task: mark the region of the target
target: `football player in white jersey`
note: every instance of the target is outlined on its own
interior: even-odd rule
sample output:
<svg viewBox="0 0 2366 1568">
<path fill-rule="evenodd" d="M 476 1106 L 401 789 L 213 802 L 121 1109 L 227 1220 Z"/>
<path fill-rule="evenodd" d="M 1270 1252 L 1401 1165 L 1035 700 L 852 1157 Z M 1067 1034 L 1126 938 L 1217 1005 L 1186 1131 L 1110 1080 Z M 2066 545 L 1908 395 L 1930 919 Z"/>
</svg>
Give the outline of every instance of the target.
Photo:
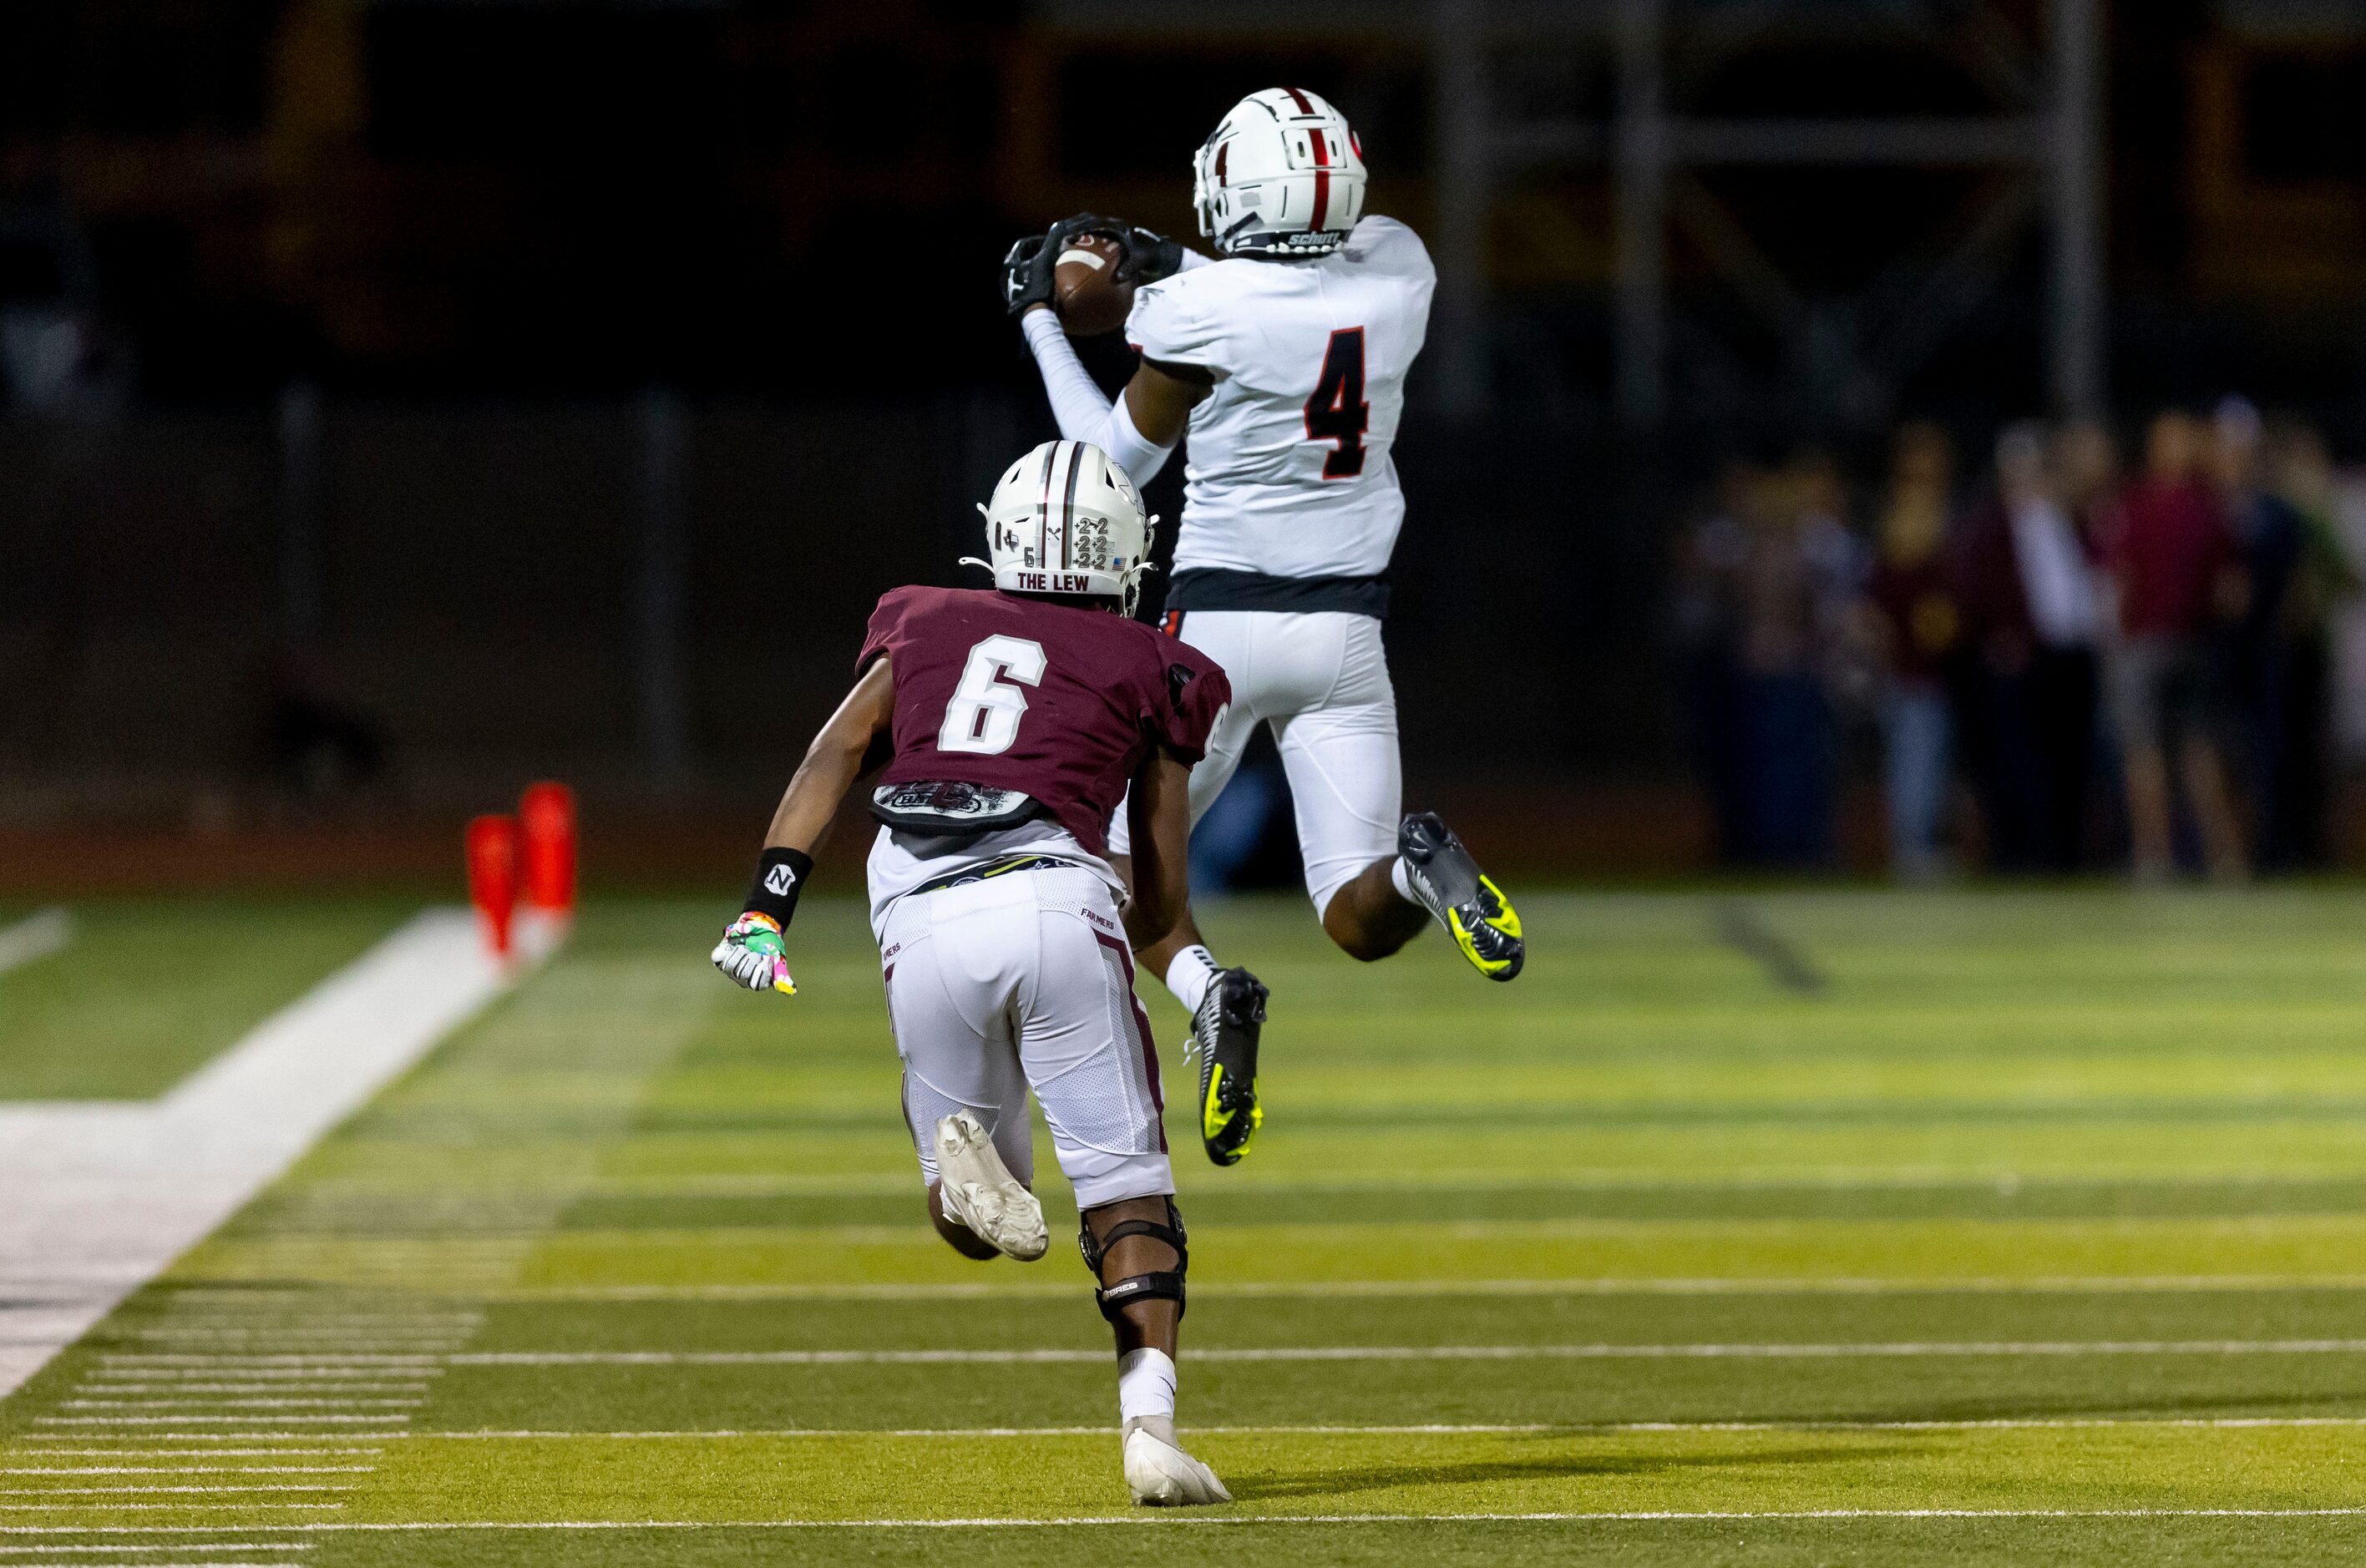
<svg viewBox="0 0 2366 1568">
<path fill-rule="evenodd" d="M 1194 822 L 1228 783 L 1257 723 L 1270 725 L 1291 786 L 1308 890 L 1327 935 L 1347 954 L 1369 961 L 1397 952 L 1434 916 L 1482 975 L 1508 981 L 1524 963 L 1522 926 L 1510 903 L 1436 814 L 1403 815 L 1394 699 L 1381 641 L 1389 563 L 1405 509 L 1391 458 L 1407 375 L 1423 344 L 1436 274 L 1419 237 L 1399 221 L 1363 214 L 1366 176 L 1358 140 L 1342 115 L 1313 93 L 1279 87 L 1250 95 L 1229 112 L 1194 158 L 1199 228 L 1220 254 L 1211 258 L 1143 230 L 1085 215 L 1017 244 L 1005 263 L 1005 296 L 1038 362 L 1063 434 L 1100 446 L 1141 486 L 1155 474 L 1188 430 L 1187 490 L 1164 626 L 1224 668 L 1235 695 L 1189 785 Z M 1142 955 L 1194 1019 L 1205 1148 L 1219 1165 L 1237 1161 L 1263 1119 L 1255 1096 L 1257 1038 L 1268 992 L 1245 969 L 1218 967 L 1189 913 L 1173 935 Z M 1116 276 L 1139 283 L 1125 330 L 1142 362 L 1114 407 L 1086 374 L 1050 308 L 1053 267 L 1072 237 L 1113 232 L 1125 246 Z M 1111 849 L 1125 851 L 1122 811 Z"/>
</svg>

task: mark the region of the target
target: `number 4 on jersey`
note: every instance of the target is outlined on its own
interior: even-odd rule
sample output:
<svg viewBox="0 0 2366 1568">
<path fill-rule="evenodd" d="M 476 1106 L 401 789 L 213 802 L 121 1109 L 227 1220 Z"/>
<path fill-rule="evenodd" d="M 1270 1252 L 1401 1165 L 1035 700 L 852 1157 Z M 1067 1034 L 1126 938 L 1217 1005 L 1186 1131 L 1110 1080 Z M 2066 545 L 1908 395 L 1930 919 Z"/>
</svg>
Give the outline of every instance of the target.
<svg viewBox="0 0 2366 1568">
<path fill-rule="evenodd" d="M 1336 442 L 1336 447 L 1325 456 L 1323 476 L 1327 479 L 1355 476 L 1362 473 L 1365 457 L 1364 436 L 1369 425 L 1369 407 L 1365 398 L 1365 337 L 1362 326 L 1332 331 L 1316 386 L 1303 410 L 1308 439 Z"/>
</svg>

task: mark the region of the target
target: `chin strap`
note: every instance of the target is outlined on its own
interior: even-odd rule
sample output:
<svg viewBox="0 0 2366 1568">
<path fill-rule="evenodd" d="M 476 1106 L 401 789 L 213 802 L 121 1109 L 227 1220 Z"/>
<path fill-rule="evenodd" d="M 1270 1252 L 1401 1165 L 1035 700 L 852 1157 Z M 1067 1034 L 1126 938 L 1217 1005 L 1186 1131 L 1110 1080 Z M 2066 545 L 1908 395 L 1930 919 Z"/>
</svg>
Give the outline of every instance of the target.
<svg viewBox="0 0 2366 1568">
<path fill-rule="evenodd" d="M 1185 1309 L 1185 1281 L 1188 1271 L 1187 1233 L 1171 1196 L 1166 1198 L 1167 1224 L 1136 1218 L 1121 1221 L 1096 1241 L 1088 1213 L 1080 1218 L 1079 1249 L 1087 1268 L 1099 1281 L 1103 1259 L 1111 1245 L 1132 1236 L 1146 1236 L 1169 1245 L 1177 1255 L 1172 1271 L 1147 1271 L 1096 1287 L 1096 1301 L 1104 1318 L 1114 1323 L 1122 1306 L 1136 1300 L 1171 1299 L 1177 1303 L 1178 1322 Z"/>
<path fill-rule="evenodd" d="M 1152 563 L 1143 562 L 1127 571 L 1123 577 L 1121 596 L 1122 615 L 1129 620 L 1134 617 L 1140 596 L 1142 577 L 1156 568 Z M 1151 521 L 1154 526 L 1157 520 L 1154 517 Z"/>
</svg>

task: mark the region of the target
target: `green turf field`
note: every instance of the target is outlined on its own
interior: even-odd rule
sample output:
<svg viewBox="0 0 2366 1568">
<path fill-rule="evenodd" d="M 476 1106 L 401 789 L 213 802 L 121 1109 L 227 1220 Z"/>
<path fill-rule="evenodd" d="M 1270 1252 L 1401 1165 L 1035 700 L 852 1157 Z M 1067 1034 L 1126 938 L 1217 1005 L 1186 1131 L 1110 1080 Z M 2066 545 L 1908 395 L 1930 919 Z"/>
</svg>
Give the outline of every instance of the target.
<svg viewBox="0 0 2366 1568">
<path fill-rule="evenodd" d="M 413 911 L 380 899 L 306 900 L 120 900 L 89 903 L 63 912 L 71 934 L 64 948 L 0 972 L 0 1100 L 146 1099 L 161 1094 L 282 1006 L 355 958 Z M 28 905 L 0 906 L 0 929 L 36 913 Z"/>
<path fill-rule="evenodd" d="M 1108 1341 L 1072 1251 L 1027 1266 L 957 1260 L 921 1220 L 868 934 L 852 905 L 809 904 L 795 928 L 799 998 L 735 994 L 705 965 L 713 902 L 595 906 L 570 948 L 0 1409 L 0 1562 L 607 1563 L 1104 1562 L 1140 1551 L 1176 1562 L 2324 1563 L 2366 1553 L 2366 896 L 2333 891 L 2196 897 L 2039 893 L 1528 899 L 1529 973 L 1509 988 L 1480 982 L 1436 939 L 1371 969 L 1329 952 L 1296 900 L 1217 911 L 1211 935 L 1273 984 L 1264 1141 L 1236 1171 L 1206 1166 L 1183 1114 L 1169 1117 L 1194 1244 L 1180 1421 L 1240 1501 L 1181 1517 L 1130 1508 L 1118 1472 Z M 1171 1103 L 1186 1101 L 1177 1008 L 1157 997 Z"/>
</svg>

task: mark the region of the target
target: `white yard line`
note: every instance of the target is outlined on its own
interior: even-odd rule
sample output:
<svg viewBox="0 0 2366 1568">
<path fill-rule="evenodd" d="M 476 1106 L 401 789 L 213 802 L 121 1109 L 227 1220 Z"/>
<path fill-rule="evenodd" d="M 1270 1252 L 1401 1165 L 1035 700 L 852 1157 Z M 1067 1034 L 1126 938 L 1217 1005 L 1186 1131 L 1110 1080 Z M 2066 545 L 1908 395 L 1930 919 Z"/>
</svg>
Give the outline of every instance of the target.
<svg viewBox="0 0 2366 1568">
<path fill-rule="evenodd" d="M 189 1542 L 154 1545 L 115 1542 L 99 1545 L 43 1544 L 38 1545 L 0 1545 L 0 1553 L 25 1554 L 39 1552 L 160 1552 L 267 1551 L 299 1552 L 312 1550 L 310 1542 L 235 1541 L 216 1543 Z M 238 1568 L 231 1564 L 217 1564 L 214 1568 Z"/>
<path fill-rule="evenodd" d="M 265 1442 L 377 1442 L 409 1436 L 407 1428 L 390 1427 L 382 1429 L 364 1431 L 314 1431 L 294 1432 L 254 1430 L 197 1432 L 180 1430 L 128 1430 L 114 1434 L 103 1429 L 54 1432 L 27 1431 L 15 1435 L 14 1441 L 40 1444 L 107 1442 L 145 1444 L 167 1441 L 197 1443 Z M 377 1451 L 380 1450 L 329 1449 L 276 1449 L 254 1451 L 288 1452 L 315 1452 Z M 86 1451 L 78 1450 L 43 1449 L 41 1453 Z M 114 1452 L 153 1451 L 114 1449 L 90 1451 Z"/>
<path fill-rule="evenodd" d="M 2270 1170 L 2253 1169 L 2167 1171 L 2155 1168 L 2072 1174 L 1895 1168 L 1858 1168 L 1776 1170 L 1746 1170 L 1713 1177 L 1659 1175 L 1608 1169 L 1531 1173 L 1448 1170 L 1434 1174 L 1352 1176 L 1307 1181 L 1241 1179 L 1229 1173 L 1201 1186 L 1196 1173 L 1178 1204 L 1222 1191 L 1236 1199 L 1400 1193 L 1542 1192 L 1613 1195 L 1674 1195 L 1784 1193 L 1843 1193 L 1865 1191 L 2019 1195 L 2029 1193 L 2124 1189 L 2251 1188 L 2265 1191 L 2290 1186 L 2357 1186 L 2361 1177 L 2353 1168 L 2328 1167 Z M 595 1183 L 584 1195 L 594 1198 L 903 1196 L 910 1192 L 910 1178 L 900 1174 L 732 1174 L 611 1176 Z"/>
<path fill-rule="evenodd" d="M 2164 1294 L 2227 1292 L 2366 1291 L 2366 1273 L 2321 1274 L 1851 1277 L 1606 1277 L 1268 1282 L 1211 1282 L 1193 1288 L 1195 1295 L 1290 1298 L 1346 1295 L 1376 1297 L 1834 1294 L 1855 1295 L 1954 1294 Z M 494 1293 L 490 1299 L 507 1301 L 582 1301 L 949 1300 L 1073 1297 L 1077 1287 L 1047 1281 L 1004 1283 L 963 1282 L 562 1286 L 514 1289 Z"/>
<path fill-rule="evenodd" d="M 301 1381 L 288 1382 L 204 1382 L 180 1378 L 134 1378 L 113 1375 L 85 1379 L 76 1386 L 80 1392 L 108 1394 L 273 1394 L 310 1391 L 326 1394 L 369 1393 L 424 1393 L 431 1385 L 425 1382 L 393 1383 L 373 1382 L 363 1383 Z"/>
<path fill-rule="evenodd" d="M 2000 1508 L 1955 1507 L 1758 1510 L 1664 1510 L 1231 1515 L 1142 1510 L 1120 1515 L 1027 1518 L 884 1518 L 749 1520 L 402 1521 L 399 1522 L 310 1521 L 267 1528 L 308 1533 L 405 1533 L 447 1531 L 547 1531 L 1044 1529 L 1110 1525 L 1160 1528 L 1316 1525 L 1505 1523 L 1615 1523 L 1891 1520 L 2280 1519 L 2366 1518 L 2363 1506 Z M 2 1533 L 101 1534 L 178 1531 L 174 1526 L 21 1527 L 0 1525 Z"/>
<path fill-rule="evenodd" d="M 0 1107 L 0 1396 L 17 1386 L 130 1293 L 208 1234 L 322 1136 L 504 989 L 509 978 L 485 952 L 471 913 L 441 909 L 427 911 L 257 1028 L 159 1101 L 136 1104 L 85 1103 Z"/>
<path fill-rule="evenodd" d="M 1187 1355 L 1194 1361 L 1242 1362 L 1743 1359 L 1752 1360 L 1879 1358 L 2366 1354 L 2366 1338 L 2276 1340 L 1784 1343 L 1571 1344 L 1473 1346 L 1221 1348 L 1194 1347 Z M 484 1352 L 452 1355 L 448 1364 L 471 1366 L 667 1365 L 817 1365 L 1104 1363 L 1110 1358 L 1104 1349 L 878 1350 Z"/>
<path fill-rule="evenodd" d="M 0 929 L 0 975 L 65 949 L 74 938 L 74 925 L 69 913 L 62 907 L 48 907 Z"/>
<path fill-rule="evenodd" d="M 1355 1436 L 1565 1434 L 1572 1436 L 1658 1433 L 1885 1432 L 1961 1432 L 2046 1430 L 2366 1428 L 2366 1416 L 2263 1417 L 2001 1417 L 1953 1419 L 1786 1419 L 1686 1422 L 1192 1425 L 1186 1429 L 1196 1435 Z M 916 1439 L 953 1440 L 1108 1436 L 1108 1426 L 907 1428 L 812 1428 L 624 1430 L 512 1429 L 411 1430 L 370 1434 L 382 1440 L 485 1441 L 520 1440 L 686 1441 L 788 1439 Z M 383 1450 L 336 1449 L 103 1449 L 47 1447 L 28 1451 L 28 1457 L 208 1457 L 219 1455 L 301 1456 Z M 184 1441 L 252 1441 L 280 1437 L 308 1440 L 322 1434 L 226 1433 L 138 1433 L 141 1442 L 163 1436 Z M 24 1434 L 18 1441 L 86 1442 L 104 1434 Z"/>
<path fill-rule="evenodd" d="M 435 1352 L 366 1353 L 218 1353 L 103 1351 L 99 1359 L 109 1366 L 237 1368 L 242 1376 L 249 1368 L 291 1366 L 317 1371 L 324 1369 L 344 1369 L 379 1373 L 432 1368 L 439 1359 Z"/>
<path fill-rule="evenodd" d="M 416 1409 L 427 1400 L 59 1400 L 58 1409 Z"/>
<path fill-rule="evenodd" d="M 39 1425 L 92 1428 L 124 1428 L 148 1426 L 175 1426 L 381 1425 L 408 1418 L 395 1413 L 378 1414 L 344 1414 L 227 1416 L 186 1414 L 72 1417 L 43 1414 L 33 1418 Z"/>
<path fill-rule="evenodd" d="M 29 1496 L 132 1495 L 136 1494 L 196 1495 L 267 1493 L 343 1493 L 358 1489 L 352 1484 L 126 1484 L 85 1486 L 28 1488 L 0 1488 L 0 1495 Z"/>
<path fill-rule="evenodd" d="M 300 1448 L 279 1446 L 265 1448 L 231 1449 L 222 1448 L 189 1449 L 129 1448 L 44 1448 L 21 1456 L 46 1459 L 57 1457 L 152 1458 L 169 1457 L 210 1459 L 225 1456 L 311 1457 L 323 1456 L 366 1456 L 382 1453 L 384 1449 L 373 1447 Z M 96 1439 L 48 1438 L 36 1434 L 25 1434 L 18 1439 L 48 1442 Z M 140 1441 L 152 1440 L 153 1434 L 144 1434 Z"/>
<path fill-rule="evenodd" d="M 1865 1420 L 1768 1420 L 1764 1421 L 1325 1425 L 1186 1425 L 1190 1435 L 1356 1436 L 1562 1434 L 1575 1436 L 1654 1433 L 1927 1432 L 2181 1428 L 2208 1429 L 2366 1428 L 2366 1417 L 2134 1417 Z M 420 1440 L 726 1440 L 754 1439 L 923 1439 L 953 1440 L 1109 1436 L 1113 1428 L 1099 1425 L 1076 1427 L 921 1428 L 783 1428 L 621 1431 L 477 1429 L 409 1432 L 403 1436 Z"/>
</svg>

